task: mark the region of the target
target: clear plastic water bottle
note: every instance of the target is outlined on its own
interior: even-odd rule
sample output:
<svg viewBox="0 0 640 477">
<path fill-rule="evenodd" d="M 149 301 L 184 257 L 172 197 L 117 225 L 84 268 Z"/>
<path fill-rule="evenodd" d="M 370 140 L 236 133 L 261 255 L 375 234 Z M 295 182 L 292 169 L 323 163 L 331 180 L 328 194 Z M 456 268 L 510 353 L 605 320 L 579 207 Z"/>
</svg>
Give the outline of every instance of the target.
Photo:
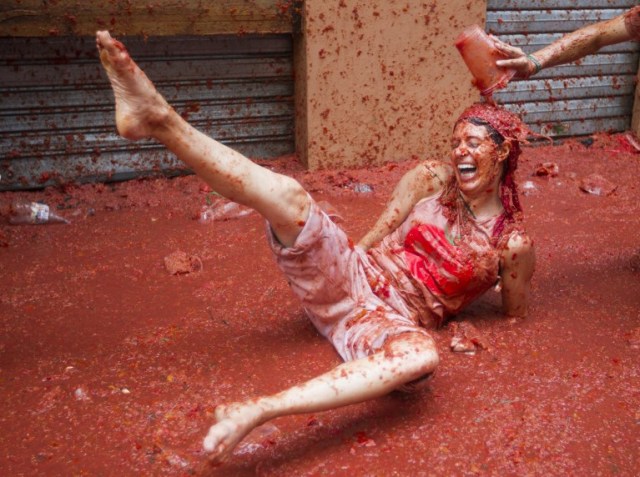
<svg viewBox="0 0 640 477">
<path fill-rule="evenodd" d="M 9 223 L 13 225 L 44 224 L 64 223 L 67 224 L 71 222 L 60 216 L 51 210 L 49 206 L 43 203 L 18 200 L 12 203 L 10 211 Z"/>
<path fill-rule="evenodd" d="M 254 210 L 224 199 L 219 199 L 214 201 L 211 205 L 203 205 L 199 215 L 199 222 L 204 224 L 215 221 L 224 221 L 239 218 L 251 214 Z"/>
</svg>

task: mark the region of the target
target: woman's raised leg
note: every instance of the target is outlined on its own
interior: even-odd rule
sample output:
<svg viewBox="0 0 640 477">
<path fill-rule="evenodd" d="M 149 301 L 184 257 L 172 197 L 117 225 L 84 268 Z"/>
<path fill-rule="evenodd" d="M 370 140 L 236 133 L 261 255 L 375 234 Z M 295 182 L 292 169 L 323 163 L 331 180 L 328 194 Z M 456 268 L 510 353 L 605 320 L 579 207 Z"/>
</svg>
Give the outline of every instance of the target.
<svg viewBox="0 0 640 477">
<path fill-rule="evenodd" d="M 130 57 L 124 45 L 111 37 L 107 31 L 99 31 L 95 37 L 101 60 L 113 88 L 116 106 L 116 124 L 119 132 L 123 137 L 133 140 L 149 137 L 154 138 L 163 144 L 220 194 L 229 199 L 255 209 L 269 221 L 277 237 L 283 245 L 291 247 L 308 217 L 310 198 L 297 181 L 259 166 L 244 156 L 198 131 L 190 125 L 168 104 L 145 74 Z"/>
<path fill-rule="evenodd" d="M 204 441 L 204 449 L 210 453 L 213 461 L 222 461 L 240 441 L 254 428 L 274 418 L 286 415 L 322 411 L 360 402 L 381 396 L 403 385 L 433 372 L 438 364 L 438 356 L 434 341 L 426 334 L 410 332 L 399 335 L 388 342 L 383 349 L 368 357 L 344 363 L 324 374 L 274 395 L 261 397 L 216 408 L 216 423 L 210 429 Z"/>
</svg>

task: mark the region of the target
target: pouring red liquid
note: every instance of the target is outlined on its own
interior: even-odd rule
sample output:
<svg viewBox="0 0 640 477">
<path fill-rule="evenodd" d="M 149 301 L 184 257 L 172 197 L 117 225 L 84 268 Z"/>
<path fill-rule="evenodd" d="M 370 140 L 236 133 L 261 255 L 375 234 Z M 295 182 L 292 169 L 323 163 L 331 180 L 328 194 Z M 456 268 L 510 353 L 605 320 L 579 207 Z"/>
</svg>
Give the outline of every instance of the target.
<svg viewBox="0 0 640 477">
<path fill-rule="evenodd" d="M 457 38 L 455 44 L 474 78 L 474 84 L 480 91 L 482 96 L 489 96 L 497 89 L 505 87 L 516 71 L 496 67 L 495 60 L 507 58 L 499 52 L 486 32 L 477 25 L 474 25 L 465 29 Z"/>
</svg>

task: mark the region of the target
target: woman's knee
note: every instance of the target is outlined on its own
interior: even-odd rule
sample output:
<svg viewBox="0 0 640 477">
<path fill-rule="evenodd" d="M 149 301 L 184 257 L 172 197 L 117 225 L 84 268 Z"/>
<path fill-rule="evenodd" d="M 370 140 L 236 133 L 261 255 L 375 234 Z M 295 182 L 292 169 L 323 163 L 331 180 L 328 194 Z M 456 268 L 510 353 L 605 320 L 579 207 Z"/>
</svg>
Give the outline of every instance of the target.
<svg viewBox="0 0 640 477">
<path fill-rule="evenodd" d="M 259 211 L 269 222 L 273 231 L 280 242 L 284 246 L 289 247 L 293 245 L 307 220 L 312 200 L 308 193 L 305 190 L 296 180 L 285 176 L 278 177 L 278 194 L 270 199 Z"/>
<path fill-rule="evenodd" d="M 281 203 L 286 204 L 293 209 L 302 212 L 307 210 L 311 200 L 307 192 L 297 180 L 287 176 L 280 176 L 281 185 L 280 187 L 281 195 L 280 199 Z"/>
<path fill-rule="evenodd" d="M 420 390 L 427 386 L 431 379 L 436 369 L 439 362 L 439 357 L 435 343 L 431 337 L 424 333 L 405 333 L 395 338 L 389 345 L 389 352 L 400 358 L 403 371 L 407 379 L 396 391 L 407 393 L 412 393 Z"/>
<path fill-rule="evenodd" d="M 280 216 L 284 214 L 288 216 L 294 211 L 307 209 L 311 199 L 306 191 L 298 181 L 288 176 L 267 170 L 268 173 L 256 180 L 256 183 L 247 187 L 245 200 L 241 202 L 255 209 L 268 219 L 273 215 Z"/>
<path fill-rule="evenodd" d="M 403 367 L 409 375 L 414 375 L 413 379 L 418 379 L 433 372 L 436 368 L 439 362 L 439 357 L 435 341 L 428 334 L 424 333 L 412 332 L 399 335 L 390 341 L 386 347 L 385 352 L 390 354 L 401 361 Z"/>
</svg>

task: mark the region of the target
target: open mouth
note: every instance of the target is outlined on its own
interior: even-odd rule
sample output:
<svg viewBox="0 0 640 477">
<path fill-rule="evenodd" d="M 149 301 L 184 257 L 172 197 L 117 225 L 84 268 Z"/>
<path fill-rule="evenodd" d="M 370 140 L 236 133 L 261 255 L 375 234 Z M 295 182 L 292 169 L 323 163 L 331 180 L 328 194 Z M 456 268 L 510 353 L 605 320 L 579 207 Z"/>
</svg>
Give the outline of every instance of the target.
<svg viewBox="0 0 640 477">
<path fill-rule="evenodd" d="M 461 178 L 467 178 L 472 176 L 476 173 L 477 169 L 476 165 L 470 164 L 458 164 L 457 167 L 459 174 Z"/>
</svg>

